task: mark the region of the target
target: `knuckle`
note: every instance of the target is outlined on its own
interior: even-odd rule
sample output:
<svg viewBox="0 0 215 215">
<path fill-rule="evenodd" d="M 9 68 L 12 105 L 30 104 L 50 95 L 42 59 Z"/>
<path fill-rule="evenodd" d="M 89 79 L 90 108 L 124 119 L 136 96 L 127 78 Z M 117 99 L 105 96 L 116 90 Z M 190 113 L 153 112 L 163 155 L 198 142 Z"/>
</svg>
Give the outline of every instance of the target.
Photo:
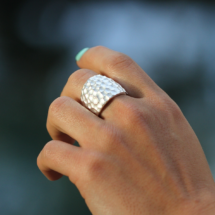
<svg viewBox="0 0 215 215">
<path fill-rule="evenodd" d="M 39 154 L 36 161 L 38 168 L 41 169 L 41 154 Z"/>
<path fill-rule="evenodd" d="M 49 108 L 49 115 L 53 116 L 60 115 L 58 114 L 62 111 L 61 110 L 65 105 L 68 101 L 68 97 L 62 96 L 63 97 L 59 97 L 52 102 Z"/>
<path fill-rule="evenodd" d="M 123 144 L 122 139 L 123 135 L 121 130 L 116 127 L 115 125 L 108 123 L 104 123 L 99 127 L 99 131 L 102 143 L 101 147 L 102 151 L 106 153 L 107 154 L 112 154 L 113 151 L 118 151 L 122 150 Z"/>
<path fill-rule="evenodd" d="M 56 149 L 55 145 L 55 141 L 53 140 L 49 142 L 44 146 L 44 147 L 41 153 L 42 160 L 43 159 L 50 159 L 52 160 L 55 156 L 55 150 L 56 152 L 55 148 Z"/>
<path fill-rule="evenodd" d="M 119 135 L 116 128 L 115 127 L 110 125 L 105 125 L 103 122 L 103 125 L 99 127 L 102 138 L 103 145 L 104 147 L 106 146 L 110 146 L 112 143 L 116 145 L 117 142 L 119 142 Z"/>
<path fill-rule="evenodd" d="M 150 120 L 150 114 L 148 114 L 148 111 L 141 111 L 134 107 L 128 107 L 126 113 L 127 111 L 127 116 L 130 126 L 146 127 L 146 126 Z"/>
<path fill-rule="evenodd" d="M 147 113 L 143 111 L 142 107 L 141 110 L 139 106 L 139 105 L 134 102 L 129 102 L 122 100 L 117 100 L 121 103 L 119 105 L 120 109 L 117 111 L 120 113 L 124 116 L 126 116 L 125 118 L 127 122 L 127 124 L 132 125 L 143 123 L 146 117 Z"/>
<path fill-rule="evenodd" d="M 49 134 L 51 134 L 50 120 L 48 116 L 46 123 L 46 128 Z"/>
<path fill-rule="evenodd" d="M 68 79 L 68 83 L 72 85 L 84 82 L 89 78 L 89 74 L 91 71 L 87 69 L 80 69 L 71 74 L 69 78 Z"/>
<path fill-rule="evenodd" d="M 42 161 L 41 157 L 42 159 L 42 151 L 41 151 L 38 156 L 36 162 L 39 169 L 41 169 Z"/>
<path fill-rule="evenodd" d="M 134 63 L 132 59 L 128 56 L 122 53 L 117 53 L 108 58 L 107 59 L 105 63 L 106 67 L 110 70 L 115 70 L 117 69 L 122 70 L 130 67 Z"/>
<path fill-rule="evenodd" d="M 168 100 L 170 101 L 166 101 L 166 105 L 168 106 L 168 109 L 171 114 L 174 118 L 180 118 L 182 116 L 182 112 L 178 105 L 171 99 Z"/>
<path fill-rule="evenodd" d="M 99 45 L 92 48 L 96 51 L 95 52 L 99 51 L 97 52 L 101 51 L 104 51 L 106 48 L 107 50 L 107 48 L 101 45 Z"/>
<path fill-rule="evenodd" d="M 162 94 L 155 97 L 157 98 L 153 99 L 154 101 L 154 106 L 161 111 L 167 116 L 174 117 L 174 118 L 177 117 L 177 118 L 181 116 L 182 114 L 182 113 L 178 105 L 165 93 Z"/>
<path fill-rule="evenodd" d="M 89 181 L 99 180 L 105 172 L 107 164 L 107 162 L 103 156 L 101 155 L 93 154 L 93 156 L 90 156 L 88 159 L 87 166 L 86 164 L 85 178 L 88 182 Z"/>
</svg>

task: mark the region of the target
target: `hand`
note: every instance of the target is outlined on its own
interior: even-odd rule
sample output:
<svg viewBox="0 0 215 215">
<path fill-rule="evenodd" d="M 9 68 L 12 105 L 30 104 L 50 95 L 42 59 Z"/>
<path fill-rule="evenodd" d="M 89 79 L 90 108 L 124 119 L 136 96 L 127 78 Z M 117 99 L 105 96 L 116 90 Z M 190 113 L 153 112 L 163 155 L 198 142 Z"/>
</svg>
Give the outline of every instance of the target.
<svg viewBox="0 0 215 215">
<path fill-rule="evenodd" d="M 201 146 L 195 134 L 179 108 L 173 100 L 151 80 L 147 74 L 128 56 L 101 46 L 97 46 L 88 50 L 77 63 L 81 69 L 73 73 L 70 77 L 62 92 L 61 96 L 50 105 L 47 122 L 47 129 L 53 140 L 46 144 L 38 157 L 38 167 L 49 180 L 57 180 L 63 175 L 68 176 L 72 183 L 76 185 L 93 215 L 133 215 L 186 214 L 215 214 L 215 190 L 214 181 Z M 111 78 L 123 86 L 129 95 L 120 95 L 111 100 L 102 112 L 100 118 L 81 105 L 80 96 L 83 85 L 90 77 L 97 74 L 101 74 Z M 73 146 L 74 140 L 79 141 L 80 147 Z"/>
</svg>

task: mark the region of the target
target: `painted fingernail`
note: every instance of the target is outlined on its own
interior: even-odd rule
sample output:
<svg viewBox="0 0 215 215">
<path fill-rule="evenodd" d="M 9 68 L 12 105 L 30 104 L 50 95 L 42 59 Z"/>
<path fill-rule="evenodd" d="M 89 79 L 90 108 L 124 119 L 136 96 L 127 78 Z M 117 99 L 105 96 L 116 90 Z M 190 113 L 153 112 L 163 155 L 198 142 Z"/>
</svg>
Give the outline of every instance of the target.
<svg viewBox="0 0 215 215">
<path fill-rule="evenodd" d="M 85 48 L 83 49 L 77 54 L 75 58 L 77 62 L 78 61 L 79 61 L 83 55 L 89 48 Z"/>
</svg>

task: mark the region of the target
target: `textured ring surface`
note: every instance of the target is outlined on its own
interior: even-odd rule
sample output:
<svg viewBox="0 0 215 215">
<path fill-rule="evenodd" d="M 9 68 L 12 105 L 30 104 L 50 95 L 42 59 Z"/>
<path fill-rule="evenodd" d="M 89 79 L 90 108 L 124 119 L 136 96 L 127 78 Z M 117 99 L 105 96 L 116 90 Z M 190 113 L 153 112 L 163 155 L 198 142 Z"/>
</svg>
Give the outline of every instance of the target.
<svg viewBox="0 0 215 215">
<path fill-rule="evenodd" d="M 87 80 L 82 89 L 81 96 L 81 100 L 84 106 L 88 108 L 89 110 L 97 115 L 99 115 L 101 111 L 107 102 L 114 97 L 118 95 L 124 94 L 128 94 L 127 93 L 123 87 L 119 84 L 110 78 L 100 75 L 95 75 Z"/>
</svg>

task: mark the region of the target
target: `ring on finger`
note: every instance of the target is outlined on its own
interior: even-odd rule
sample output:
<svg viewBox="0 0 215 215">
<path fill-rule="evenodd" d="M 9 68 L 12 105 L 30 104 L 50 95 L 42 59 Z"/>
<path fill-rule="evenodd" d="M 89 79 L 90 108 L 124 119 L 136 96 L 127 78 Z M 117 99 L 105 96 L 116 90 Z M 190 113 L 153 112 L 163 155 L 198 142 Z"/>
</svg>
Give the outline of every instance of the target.
<svg viewBox="0 0 215 215">
<path fill-rule="evenodd" d="M 113 98 L 119 95 L 126 94 L 128 94 L 124 88 L 119 84 L 112 79 L 105 76 L 99 75 L 95 75 L 88 79 L 87 81 L 82 88 L 81 97 L 82 104 L 92 112 L 96 114 L 97 115 L 99 115 L 106 104 Z"/>
</svg>

